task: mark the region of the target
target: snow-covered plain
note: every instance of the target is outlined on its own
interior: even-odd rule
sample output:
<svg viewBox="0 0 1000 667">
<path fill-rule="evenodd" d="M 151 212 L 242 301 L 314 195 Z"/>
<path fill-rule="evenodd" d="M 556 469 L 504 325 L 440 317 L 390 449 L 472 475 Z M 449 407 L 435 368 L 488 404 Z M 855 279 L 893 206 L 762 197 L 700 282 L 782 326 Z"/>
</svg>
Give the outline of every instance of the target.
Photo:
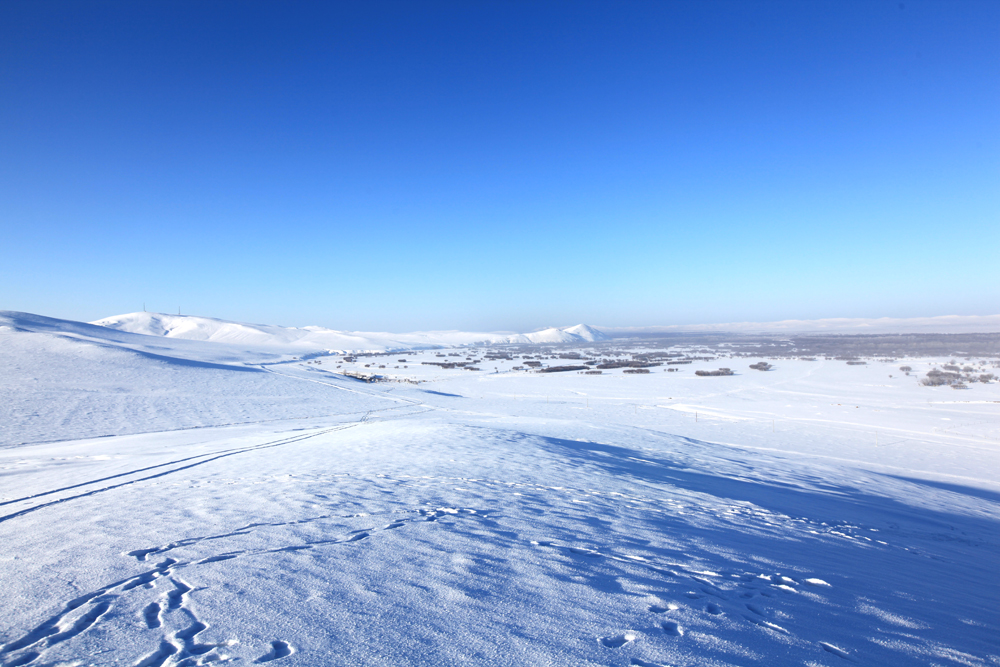
<svg viewBox="0 0 1000 667">
<path fill-rule="evenodd" d="M 3 312 L 0 331 L 0 665 L 193 665 L 223 662 L 292 665 L 995 665 L 1000 664 L 1000 385 L 978 383 L 963 391 L 918 385 L 931 359 L 852 366 L 836 360 L 777 360 L 767 373 L 746 369 L 755 359 L 696 361 L 675 372 L 533 373 L 518 359 L 483 359 L 484 350 L 466 347 L 344 359 L 339 356 L 294 359 L 295 340 L 285 345 L 148 335 Z M 431 365 L 469 356 L 482 359 L 479 372 Z M 339 373 L 375 371 L 398 382 L 366 384 Z M 696 377 L 694 370 L 734 367 L 733 377 Z"/>
</svg>

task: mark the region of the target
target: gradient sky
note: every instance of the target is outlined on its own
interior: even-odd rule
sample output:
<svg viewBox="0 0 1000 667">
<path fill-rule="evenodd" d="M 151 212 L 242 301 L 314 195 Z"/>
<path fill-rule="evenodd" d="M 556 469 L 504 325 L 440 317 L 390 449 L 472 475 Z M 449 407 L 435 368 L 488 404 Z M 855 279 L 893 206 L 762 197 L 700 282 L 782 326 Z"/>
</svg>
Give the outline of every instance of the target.
<svg viewBox="0 0 1000 667">
<path fill-rule="evenodd" d="M 424 2 L 131 2 L 8 0 L 0 4 L 0 308 L 85 320 L 143 309 L 293 326 L 313 324 L 350 330 L 531 330 L 548 325 L 633 326 L 834 317 L 907 317 L 1000 312 L 1000 2 L 850 2 Z"/>
</svg>

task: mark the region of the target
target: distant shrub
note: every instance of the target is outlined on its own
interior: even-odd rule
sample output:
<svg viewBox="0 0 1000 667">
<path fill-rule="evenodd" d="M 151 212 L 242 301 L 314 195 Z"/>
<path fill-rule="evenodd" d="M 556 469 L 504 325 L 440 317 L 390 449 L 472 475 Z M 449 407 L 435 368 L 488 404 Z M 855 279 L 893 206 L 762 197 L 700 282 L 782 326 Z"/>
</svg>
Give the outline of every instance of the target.
<svg viewBox="0 0 1000 667">
<path fill-rule="evenodd" d="M 622 372 L 629 374 L 649 374 L 650 372 L 647 368 L 627 368 Z"/>
<path fill-rule="evenodd" d="M 761 371 L 766 371 L 771 369 L 772 367 L 769 363 L 765 362 L 758 362 L 760 363 L 750 364 L 749 368 Z"/>
<path fill-rule="evenodd" d="M 715 371 L 711 371 L 699 370 L 694 373 L 698 376 L 727 376 L 734 375 L 734 372 L 727 368 L 721 368 Z"/>
<path fill-rule="evenodd" d="M 907 373 L 913 370 L 912 369 L 910 366 L 901 366 L 899 369 L 900 371 L 907 372 Z"/>
<path fill-rule="evenodd" d="M 932 369 L 921 382 L 925 386 L 939 386 L 961 382 L 961 377 L 958 373 L 952 372 L 944 372 L 936 369 Z"/>
</svg>

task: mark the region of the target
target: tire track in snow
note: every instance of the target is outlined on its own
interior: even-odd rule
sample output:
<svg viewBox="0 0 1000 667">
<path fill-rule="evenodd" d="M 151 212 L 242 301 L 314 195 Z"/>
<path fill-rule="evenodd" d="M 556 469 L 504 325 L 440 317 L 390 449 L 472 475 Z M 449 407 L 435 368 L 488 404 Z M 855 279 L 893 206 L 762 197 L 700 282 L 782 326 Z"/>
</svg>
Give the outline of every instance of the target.
<svg viewBox="0 0 1000 667">
<path fill-rule="evenodd" d="M 299 442 L 322 435 L 348 429 L 363 423 L 365 418 L 359 421 L 306 434 L 297 435 L 257 445 L 213 452 L 140 469 L 29 496 L 6 503 L 21 502 L 118 478 L 139 474 L 155 469 L 199 459 L 205 459 L 154 474 L 47 502 L 5 515 L 0 516 L 0 523 L 55 505 L 154 479 L 216 461 L 220 459 L 245 453 L 278 447 Z"/>
</svg>

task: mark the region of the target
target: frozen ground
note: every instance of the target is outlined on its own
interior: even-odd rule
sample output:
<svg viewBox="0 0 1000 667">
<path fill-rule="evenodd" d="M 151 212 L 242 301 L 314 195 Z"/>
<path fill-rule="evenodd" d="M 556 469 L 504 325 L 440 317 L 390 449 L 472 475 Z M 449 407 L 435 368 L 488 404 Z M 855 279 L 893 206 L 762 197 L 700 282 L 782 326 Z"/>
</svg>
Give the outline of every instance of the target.
<svg viewBox="0 0 1000 667">
<path fill-rule="evenodd" d="M 697 361 L 674 372 L 580 374 L 515 371 L 522 359 L 478 361 L 479 372 L 428 365 L 471 355 L 468 347 L 347 360 L 337 357 L 255 365 L 232 345 L 133 334 L 18 319 L 0 333 L 0 665 L 192 665 L 223 661 L 284 665 L 1000 665 L 1000 537 L 1000 385 L 978 383 L 963 391 L 917 384 L 933 360 L 907 360 L 914 374 L 902 376 L 896 363 L 778 360 L 772 372 L 749 371 L 751 360 Z M 368 384 L 338 374 L 350 370 L 415 381 Z M 694 371 L 723 365 L 738 371 L 729 377 L 696 377 Z"/>
</svg>

